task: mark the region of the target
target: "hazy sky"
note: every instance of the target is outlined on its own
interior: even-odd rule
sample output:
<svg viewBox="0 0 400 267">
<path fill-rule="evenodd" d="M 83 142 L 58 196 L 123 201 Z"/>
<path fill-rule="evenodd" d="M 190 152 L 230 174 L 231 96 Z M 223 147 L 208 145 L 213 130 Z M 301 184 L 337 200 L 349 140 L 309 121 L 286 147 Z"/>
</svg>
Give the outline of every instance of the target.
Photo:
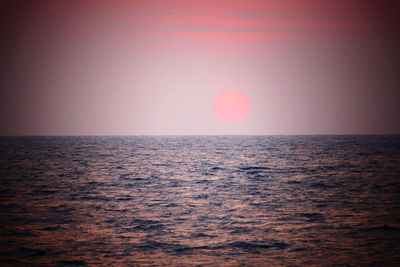
<svg viewBox="0 0 400 267">
<path fill-rule="evenodd" d="M 400 46 L 399 29 L 400 1 L 331 0 L 245 0 L 192 1 L 166 0 L 98 1 L 94 0 L 40 1 L 11 1 L 1 7 L 1 26 L 3 38 L 1 49 L 0 135 L 180 134 L 363 134 L 400 133 Z M 212 101 L 217 94 L 226 90 L 239 90 L 250 98 L 252 105 L 251 113 L 247 120 L 233 123 L 221 122 L 212 114 Z"/>
</svg>

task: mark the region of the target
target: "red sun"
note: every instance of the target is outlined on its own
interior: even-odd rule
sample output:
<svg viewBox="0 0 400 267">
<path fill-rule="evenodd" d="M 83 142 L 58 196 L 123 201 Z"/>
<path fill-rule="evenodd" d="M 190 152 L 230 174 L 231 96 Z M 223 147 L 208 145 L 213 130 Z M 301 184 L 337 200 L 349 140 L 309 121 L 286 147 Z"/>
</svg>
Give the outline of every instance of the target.
<svg viewBox="0 0 400 267">
<path fill-rule="evenodd" d="M 214 100 L 212 108 L 214 114 L 219 120 L 227 122 L 235 122 L 240 121 L 246 119 L 249 115 L 251 110 L 251 106 L 250 99 L 243 93 L 239 91 L 233 90 L 228 90 L 230 91 L 225 91 L 217 95 Z"/>
</svg>

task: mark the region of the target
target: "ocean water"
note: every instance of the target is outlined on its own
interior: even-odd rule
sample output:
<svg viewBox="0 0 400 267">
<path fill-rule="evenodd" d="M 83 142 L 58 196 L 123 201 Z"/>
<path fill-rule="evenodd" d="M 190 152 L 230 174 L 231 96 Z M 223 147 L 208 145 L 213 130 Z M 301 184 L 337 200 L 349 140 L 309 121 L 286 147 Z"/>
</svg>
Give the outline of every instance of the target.
<svg viewBox="0 0 400 267">
<path fill-rule="evenodd" d="M 89 137 L 0 137 L 0 266 L 6 266 L 228 266 L 400 266 L 400 136 L 171 136 Z"/>
</svg>

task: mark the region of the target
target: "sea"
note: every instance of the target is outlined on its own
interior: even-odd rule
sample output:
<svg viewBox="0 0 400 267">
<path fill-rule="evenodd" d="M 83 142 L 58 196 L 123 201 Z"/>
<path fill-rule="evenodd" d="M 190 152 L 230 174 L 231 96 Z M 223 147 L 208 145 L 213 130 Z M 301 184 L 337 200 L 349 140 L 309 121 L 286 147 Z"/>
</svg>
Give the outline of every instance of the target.
<svg viewBox="0 0 400 267">
<path fill-rule="evenodd" d="M 116 136 L 0 137 L 0 266 L 400 266 L 400 135 L 301 135 L 295 136 Z"/>
</svg>

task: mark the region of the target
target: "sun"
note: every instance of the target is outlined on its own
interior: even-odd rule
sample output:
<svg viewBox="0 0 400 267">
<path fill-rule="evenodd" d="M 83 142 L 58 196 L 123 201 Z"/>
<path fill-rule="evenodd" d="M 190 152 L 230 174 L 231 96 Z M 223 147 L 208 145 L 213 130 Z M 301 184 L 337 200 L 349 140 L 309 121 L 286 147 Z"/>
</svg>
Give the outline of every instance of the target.
<svg viewBox="0 0 400 267">
<path fill-rule="evenodd" d="M 236 122 L 244 120 L 249 116 L 251 109 L 251 103 L 249 97 L 243 93 L 239 91 L 233 90 L 229 90 L 221 93 L 216 96 L 213 102 L 212 109 L 214 115 L 220 120 L 226 122 Z"/>
</svg>

